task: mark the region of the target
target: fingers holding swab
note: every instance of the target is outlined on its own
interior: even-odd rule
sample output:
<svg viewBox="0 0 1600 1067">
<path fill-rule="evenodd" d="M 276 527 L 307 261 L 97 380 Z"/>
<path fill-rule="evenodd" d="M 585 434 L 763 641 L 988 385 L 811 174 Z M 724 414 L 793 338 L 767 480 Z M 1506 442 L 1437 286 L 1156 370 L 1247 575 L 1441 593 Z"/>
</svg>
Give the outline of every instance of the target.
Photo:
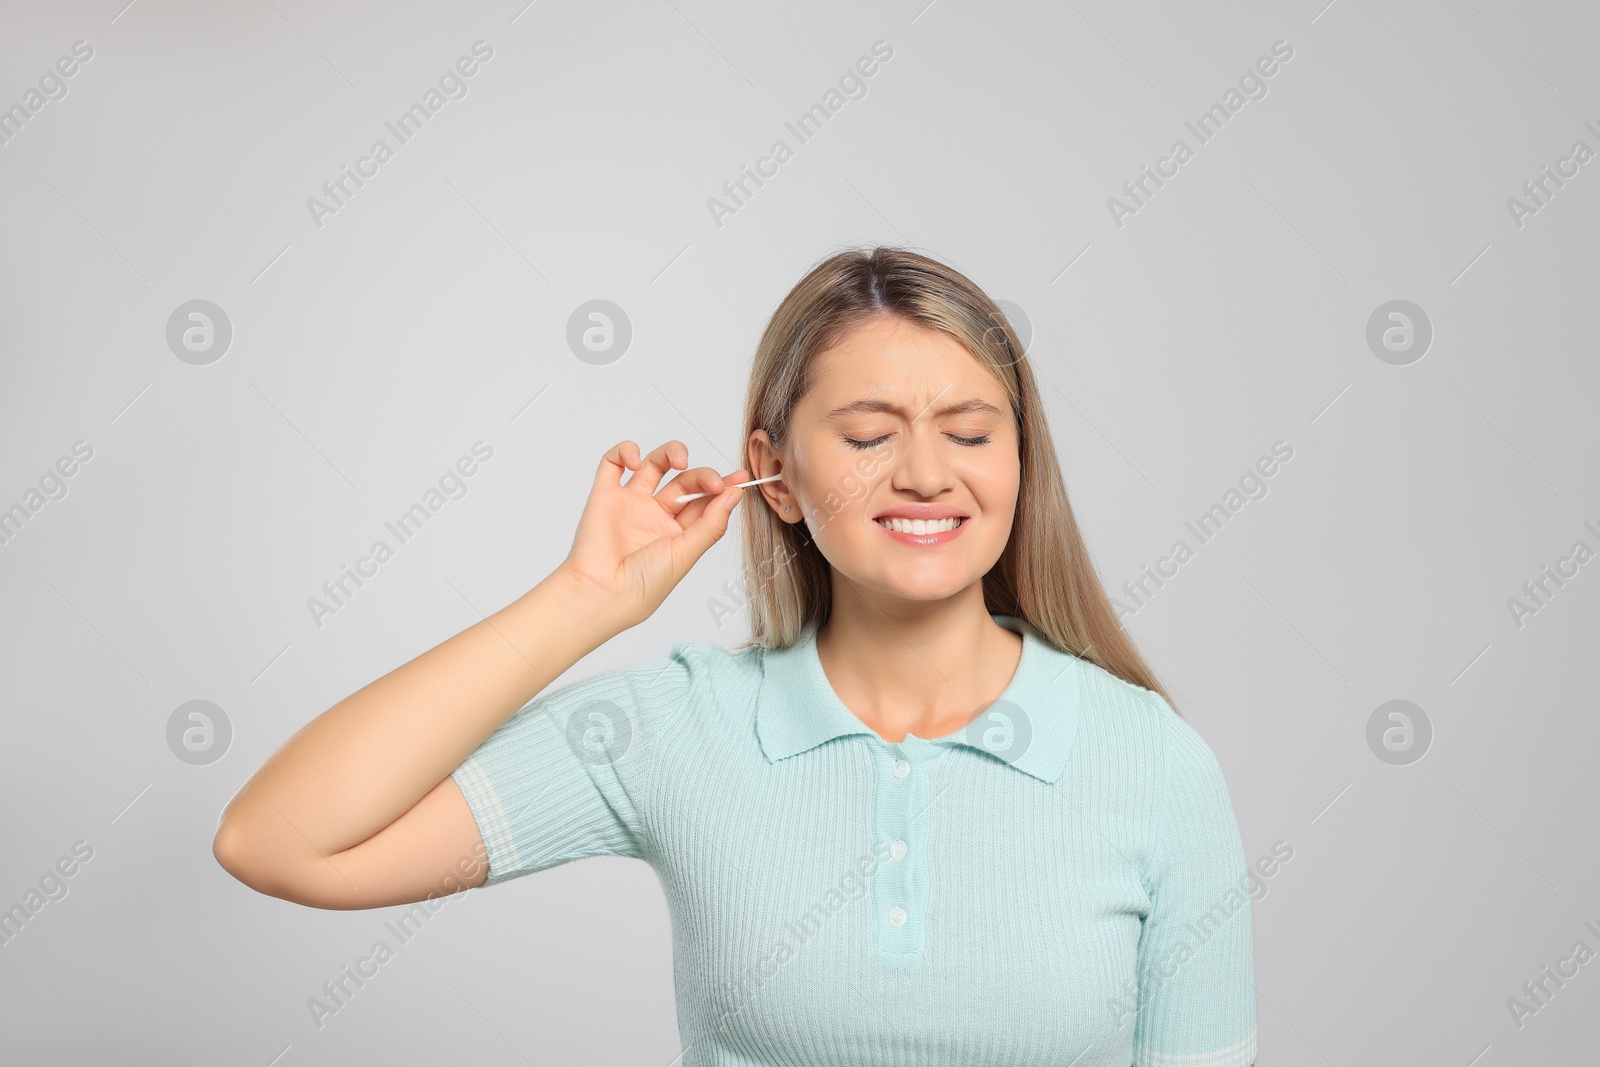
<svg viewBox="0 0 1600 1067">
<path fill-rule="evenodd" d="M 778 480 L 783 476 L 774 475 L 768 477 L 726 486 L 723 488 L 742 488 Z M 676 498 L 675 503 L 682 504 L 710 495 L 710 494 L 703 492 L 680 495 Z"/>
</svg>

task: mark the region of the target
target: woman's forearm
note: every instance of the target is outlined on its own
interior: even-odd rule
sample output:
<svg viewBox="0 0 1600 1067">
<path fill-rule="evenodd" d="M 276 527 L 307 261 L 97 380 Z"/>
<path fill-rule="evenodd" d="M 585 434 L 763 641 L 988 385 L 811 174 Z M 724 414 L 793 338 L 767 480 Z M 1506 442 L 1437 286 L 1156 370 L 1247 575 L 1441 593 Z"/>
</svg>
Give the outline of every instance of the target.
<svg viewBox="0 0 1600 1067">
<path fill-rule="evenodd" d="M 303 854 L 307 844 L 326 857 L 362 843 L 409 810 L 514 713 L 578 661 L 631 624 L 620 621 L 606 600 L 560 568 L 516 601 L 346 697 L 298 731 L 262 765 L 226 807 L 217 834 L 218 849 L 264 858 Z"/>
</svg>

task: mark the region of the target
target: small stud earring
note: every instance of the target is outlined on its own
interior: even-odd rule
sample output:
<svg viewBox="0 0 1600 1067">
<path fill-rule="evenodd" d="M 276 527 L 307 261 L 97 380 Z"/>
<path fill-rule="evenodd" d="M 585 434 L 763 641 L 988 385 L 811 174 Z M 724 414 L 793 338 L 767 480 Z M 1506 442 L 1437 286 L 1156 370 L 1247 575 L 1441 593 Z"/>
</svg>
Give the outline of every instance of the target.
<svg viewBox="0 0 1600 1067">
<path fill-rule="evenodd" d="M 785 513 L 789 513 L 791 510 L 790 506 L 785 506 L 784 509 Z"/>
</svg>

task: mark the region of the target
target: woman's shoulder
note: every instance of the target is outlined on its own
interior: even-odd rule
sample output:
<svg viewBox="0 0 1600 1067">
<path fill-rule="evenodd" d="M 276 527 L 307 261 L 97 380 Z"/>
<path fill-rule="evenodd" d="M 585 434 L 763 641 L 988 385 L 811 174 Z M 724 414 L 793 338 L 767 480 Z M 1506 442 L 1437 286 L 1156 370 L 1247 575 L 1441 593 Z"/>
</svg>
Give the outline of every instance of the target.
<svg viewBox="0 0 1600 1067">
<path fill-rule="evenodd" d="M 1177 762 L 1198 770 L 1217 763 L 1216 756 L 1199 731 L 1158 692 L 1133 683 L 1086 659 L 1080 660 L 1078 702 L 1081 737 L 1114 747 L 1126 754 L 1148 757 L 1157 773 Z"/>
<path fill-rule="evenodd" d="M 752 702 L 763 677 L 763 649 L 757 645 L 729 647 L 720 642 L 710 640 L 678 641 L 672 645 L 669 652 L 645 665 L 646 669 L 660 670 L 675 681 L 675 687 L 693 706 L 705 708 L 714 706 L 726 711 Z"/>
<path fill-rule="evenodd" d="M 759 676 L 762 669 L 762 649 L 758 644 L 731 648 L 714 641 L 682 641 L 674 644 L 666 658 L 681 663 L 692 674 L 713 679 L 753 675 Z"/>
<path fill-rule="evenodd" d="M 741 651 L 730 651 L 712 642 L 676 642 L 665 651 L 622 659 L 616 650 L 603 651 L 533 699 L 518 714 L 529 714 L 546 707 L 577 704 L 608 698 L 641 707 L 676 704 L 704 683 L 716 683 L 749 668 Z"/>
<path fill-rule="evenodd" d="M 730 649 L 715 641 L 680 641 L 669 644 L 664 651 L 609 664 L 587 674 L 574 684 L 583 684 L 601 679 L 625 679 L 637 685 L 655 683 L 665 688 L 680 687 L 687 683 L 751 671 L 760 672 L 759 647 Z"/>
<path fill-rule="evenodd" d="M 1153 737 L 1159 740 L 1172 721 L 1182 720 L 1161 694 L 1127 680 L 1089 659 L 1076 657 L 1078 679 L 1077 704 L 1083 723 L 1125 737 Z"/>
</svg>

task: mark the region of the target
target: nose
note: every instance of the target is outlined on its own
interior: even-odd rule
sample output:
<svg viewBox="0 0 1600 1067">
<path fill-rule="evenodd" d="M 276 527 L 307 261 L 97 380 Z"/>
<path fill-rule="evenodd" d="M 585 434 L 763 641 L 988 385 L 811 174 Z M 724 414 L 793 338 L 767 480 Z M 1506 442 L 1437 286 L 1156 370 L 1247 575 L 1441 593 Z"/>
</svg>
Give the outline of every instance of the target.
<svg viewBox="0 0 1600 1067">
<path fill-rule="evenodd" d="M 896 455 L 890 482 L 892 488 L 913 493 L 925 498 L 933 498 L 952 485 L 953 478 L 939 446 L 937 433 L 925 427 L 903 435 Z"/>
</svg>

